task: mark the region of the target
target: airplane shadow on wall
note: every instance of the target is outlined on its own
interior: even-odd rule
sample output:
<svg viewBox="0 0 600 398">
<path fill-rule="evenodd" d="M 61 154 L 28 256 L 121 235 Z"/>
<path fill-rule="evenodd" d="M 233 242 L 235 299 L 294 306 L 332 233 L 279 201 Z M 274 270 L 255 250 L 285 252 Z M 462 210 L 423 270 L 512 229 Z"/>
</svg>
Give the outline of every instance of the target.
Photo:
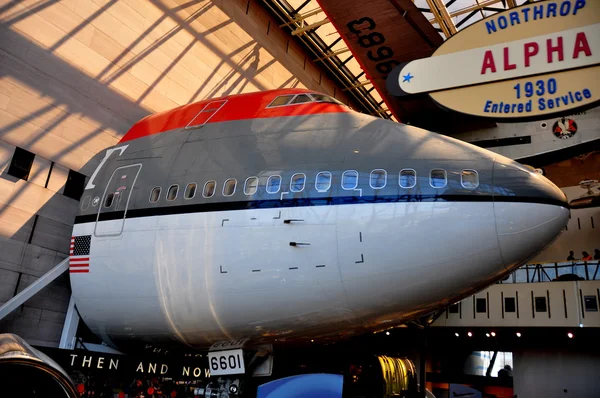
<svg viewBox="0 0 600 398">
<path fill-rule="evenodd" d="M 226 54 L 207 37 L 233 23 L 231 18 L 200 33 L 194 23 L 219 3 L 204 2 L 199 9 L 195 0 L 174 7 L 161 0 L 150 0 L 163 14 L 124 48 L 107 36 L 109 44 L 104 55 L 111 63 L 94 74 L 85 72 L 59 55 L 69 41 L 78 39 L 78 35 L 115 6 L 119 0 L 109 0 L 53 43 L 39 43 L 21 32 L 19 23 L 38 16 L 52 7 L 62 7 L 57 0 L 41 1 L 27 7 L 14 0 L 0 7 L 0 86 L 9 99 L 4 107 L 0 106 L 0 139 L 11 146 L 17 146 L 33 153 L 38 157 L 79 172 L 89 177 L 98 164 L 100 158 L 91 158 L 101 149 L 115 144 L 134 123 L 155 111 L 173 108 L 178 103 L 161 103 L 153 107 L 152 94 L 183 58 L 198 43 L 220 61 L 207 77 L 182 104 L 218 96 L 244 92 L 251 85 L 261 90 L 270 89 L 257 77 L 275 63 L 275 57 L 260 67 L 262 46 L 253 40 Z M 3 192 L 0 196 L 0 217 L 10 221 L 10 227 L 0 228 L 0 238 L 10 244 L 10 250 L 3 255 L 0 267 L 11 272 L 10 286 L 1 290 L 0 304 L 25 288 L 67 256 L 72 225 L 80 202 L 47 190 L 30 189 L 34 181 L 40 186 L 47 186 L 50 179 L 48 168 L 33 168 L 26 181 L 7 175 L 11 153 L 0 160 L 3 171 L 0 175 Z M 25 322 L 27 307 L 44 308 L 57 313 L 55 328 L 62 323 L 70 295 L 69 277 L 65 274 L 0 323 L 0 330 L 31 331 L 21 336 L 30 340 L 58 341 L 60 330 L 42 338 L 36 333 L 41 323 Z M 148 56 L 167 43 L 173 45 L 175 36 L 182 31 L 189 33 L 191 42 L 186 46 L 177 45 L 181 50 L 146 88 L 134 98 L 119 91 L 114 85 L 141 61 L 148 62 Z M 162 35 L 159 25 L 168 20 L 175 21 L 175 26 Z M 298 78 L 291 76 L 279 86 L 294 87 L 299 84 Z M 289 59 L 276 59 L 285 66 Z M 36 202 L 34 215 L 30 203 Z M 84 128 L 80 130 L 76 128 L 79 122 Z M 24 210 L 20 203 L 27 203 Z"/>
</svg>

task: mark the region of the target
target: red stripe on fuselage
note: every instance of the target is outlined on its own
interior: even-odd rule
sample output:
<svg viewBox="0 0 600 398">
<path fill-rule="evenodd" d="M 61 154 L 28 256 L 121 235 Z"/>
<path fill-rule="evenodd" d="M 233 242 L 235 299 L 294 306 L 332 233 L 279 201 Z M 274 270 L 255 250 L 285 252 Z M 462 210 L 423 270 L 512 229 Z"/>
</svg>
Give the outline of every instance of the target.
<svg viewBox="0 0 600 398">
<path fill-rule="evenodd" d="M 228 102 L 208 120 L 206 124 L 246 119 L 309 115 L 315 114 L 349 112 L 350 108 L 332 103 L 309 103 L 266 108 L 276 97 L 287 94 L 310 93 L 315 91 L 300 89 L 282 89 L 253 93 L 236 95 L 212 99 L 183 106 L 167 111 L 146 117 L 134 125 L 120 141 L 121 143 L 167 131 L 183 128 L 210 102 L 226 100 Z"/>
</svg>

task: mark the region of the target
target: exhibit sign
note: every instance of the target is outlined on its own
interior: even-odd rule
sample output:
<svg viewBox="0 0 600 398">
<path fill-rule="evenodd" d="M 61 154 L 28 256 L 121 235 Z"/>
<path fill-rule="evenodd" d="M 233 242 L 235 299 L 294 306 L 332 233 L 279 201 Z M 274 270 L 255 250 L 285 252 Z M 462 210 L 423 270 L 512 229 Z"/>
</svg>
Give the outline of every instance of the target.
<svg viewBox="0 0 600 398">
<path fill-rule="evenodd" d="M 501 12 L 471 25 L 450 38 L 439 47 L 431 57 L 416 60 L 397 66 L 387 79 L 387 87 L 392 95 L 403 96 L 427 93 L 441 106 L 462 113 L 501 120 L 544 119 L 552 115 L 571 113 L 577 109 L 592 107 L 600 102 L 600 0 L 561 0 L 535 2 Z"/>
</svg>

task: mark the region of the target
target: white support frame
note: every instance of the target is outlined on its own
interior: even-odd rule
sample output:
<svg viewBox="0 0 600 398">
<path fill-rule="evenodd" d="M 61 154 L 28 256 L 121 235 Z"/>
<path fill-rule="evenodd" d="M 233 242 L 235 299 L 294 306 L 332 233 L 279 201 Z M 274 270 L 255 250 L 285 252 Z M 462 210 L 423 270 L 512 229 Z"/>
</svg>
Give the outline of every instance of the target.
<svg viewBox="0 0 600 398">
<path fill-rule="evenodd" d="M 36 294 L 55 280 L 59 276 L 69 269 L 69 258 L 66 258 L 53 268 L 11 299 L 0 307 L 0 320 L 1 320 Z"/>
<path fill-rule="evenodd" d="M 59 348 L 64 349 L 75 349 L 76 338 L 76 334 L 80 318 L 78 313 L 75 308 L 75 302 L 73 296 L 71 296 L 69 303 L 67 312 L 63 327 L 63 328 L 59 345 Z"/>
</svg>

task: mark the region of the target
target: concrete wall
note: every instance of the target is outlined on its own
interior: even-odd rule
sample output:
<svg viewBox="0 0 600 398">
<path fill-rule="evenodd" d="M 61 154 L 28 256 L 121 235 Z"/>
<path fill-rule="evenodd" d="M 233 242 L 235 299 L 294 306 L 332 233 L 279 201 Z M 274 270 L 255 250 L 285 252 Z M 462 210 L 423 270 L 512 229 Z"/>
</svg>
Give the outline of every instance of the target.
<svg viewBox="0 0 600 398">
<path fill-rule="evenodd" d="M 560 349 L 556 348 L 551 351 L 540 351 L 532 350 L 513 352 L 514 364 L 513 376 L 514 384 L 514 393 L 516 397 L 538 398 L 569 397 L 600 397 L 600 388 L 598 382 L 598 373 L 600 369 L 600 353 L 592 351 L 580 351 Z"/>
<path fill-rule="evenodd" d="M 62 190 L 70 169 L 80 171 L 93 155 L 118 141 L 131 125 L 148 114 L 211 97 L 237 93 L 287 87 L 306 87 L 330 94 L 347 103 L 348 99 L 305 55 L 256 0 L 63 0 L 0 0 L 0 305 L 67 256 L 70 233 L 78 202 L 63 195 Z M 0 321 L 0 332 L 15 332 L 36 344 L 57 345 L 70 293 L 68 277 L 64 276 L 6 319 Z M 16 145 L 36 154 L 29 181 L 15 179 L 6 173 Z"/>
</svg>

